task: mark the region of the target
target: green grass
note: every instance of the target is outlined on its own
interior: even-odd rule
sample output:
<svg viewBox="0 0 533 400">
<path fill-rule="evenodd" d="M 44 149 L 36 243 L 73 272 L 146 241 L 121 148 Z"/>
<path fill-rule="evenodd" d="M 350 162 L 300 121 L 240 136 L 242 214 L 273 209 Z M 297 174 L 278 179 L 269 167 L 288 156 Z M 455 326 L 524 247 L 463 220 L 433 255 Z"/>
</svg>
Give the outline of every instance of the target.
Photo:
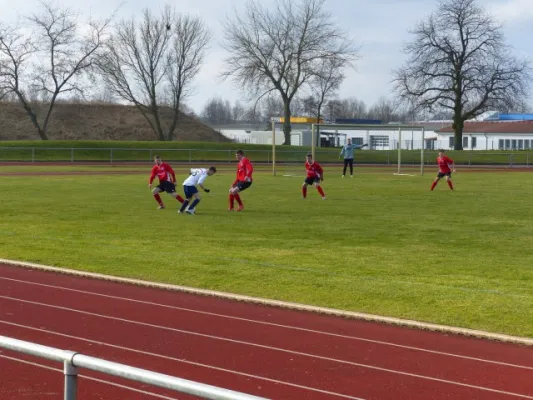
<svg viewBox="0 0 533 400">
<path fill-rule="evenodd" d="M 272 146 L 230 143 L 197 142 L 109 141 L 1 141 L 0 146 L 0 161 L 49 162 L 56 161 L 71 162 L 124 162 L 128 161 L 143 162 L 151 162 L 154 155 L 158 154 L 168 161 L 179 162 L 200 162 L 204 161 L 229 162 L 234 161 L 234 152 L 239 148 L 244 149 L 251 160 L 258 162 L 270 162 L 272 158 Z M 533 151 L 499 151 L 449 151 L 448 155 L 459 165 L 480 165 L 484 164 L 503 165 L 531 165 L 533 161 Z M 356 152 L 356 161 L 360 164 L 398 164 L 398 150 L 365 150 Z M 276 160 L 280 162 L 300 162 L 311 148 L 294 146 L 276 146 Z M 316 157 L 320 162 L 327 163 L 338 162 L 340 148 L 316 148 Z M 402 163 L 413 165 L 420 165 L 420 150 L 403 150 L 401 156 Z M 425 151 L 426 164 L 434 165 L 437 151 Z"/>
<path fill-rule="evenodd" d="M 2 197 L 0 243 L 0 257 L 41 263 L 96 272 L 355 311 L 364 312 L 523 336 L 533 337 L 533 238 L 531 224 L 533 187 L 528 183 L 532 176 L 526 173 L 459 173 L 454 177 L 458 190 L 452 193 L 442 181 L 434 192 L 428 191 L 433 175 L 400 177 L 364 169 L 353 179 L 341 179 L 338 169 L 326 168 L 325 190 L 329 198 L 323 202 L 312 187 L 307 200 L 300 199 L 301 176 L 287 177 L 258 173 L 253 186 L 242 194 L 247 209 L 242 213 L 227 213 L 227 190 L 234 177 L 234 171 L 224 171 L 206 180 L 213 192 L 204 195 L 196 216 L 176 215 L 177 202 L 164 194 L 168 209 L 159 211 L 146 185 L 148 174 L 109 176 L 63 176 L 1 177 L 0 186 Z"/>
</svg>

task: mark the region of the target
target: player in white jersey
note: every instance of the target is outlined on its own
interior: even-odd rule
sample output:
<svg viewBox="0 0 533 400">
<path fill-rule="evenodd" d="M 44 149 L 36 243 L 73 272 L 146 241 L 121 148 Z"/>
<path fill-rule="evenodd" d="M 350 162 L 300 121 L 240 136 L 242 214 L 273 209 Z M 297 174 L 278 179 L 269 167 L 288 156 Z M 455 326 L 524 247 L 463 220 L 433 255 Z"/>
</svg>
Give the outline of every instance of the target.
<svg viewBox="0 0 533 400">
<path fill-rule="evenodd" d="M 194 168 L 190 170 L 190 174 L 188 178 L 183 182 L 183 186 L 185 195 L 185 200 L 182 205 L 178 213 L 183 213 L 188 206 L 187 213 L 192 215 L 195 213 L 195 209 L 196 205 L 200 202 L 200 198 L 198 190 L 196 186 L 198 186 L 205 192 L 209 194 L 210 190 L 206 188 L 203 183 L 207 177 L 215 174 L 217 170 L 213 165 L 209 169 L 201 168 Z M 189 205 L 190 201 L 194 196 L 194 201 Z"/>
</svg>

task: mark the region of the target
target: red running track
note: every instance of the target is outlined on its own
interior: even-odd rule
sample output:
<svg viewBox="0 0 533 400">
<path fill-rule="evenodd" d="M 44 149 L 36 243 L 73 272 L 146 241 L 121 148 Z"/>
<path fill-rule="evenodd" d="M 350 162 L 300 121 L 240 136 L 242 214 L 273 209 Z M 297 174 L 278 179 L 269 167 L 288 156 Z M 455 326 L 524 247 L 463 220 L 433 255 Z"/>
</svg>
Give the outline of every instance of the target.
<svg viewBox="0 0 533 400">
<path fill-rule="evenodd" d="M 0 265 L 0 334 L 81 353 L 272 399 L 436 399 L 533 399 L 533 348 L 314 314 L 112 282 Z M 6 351 L 0 351 L 0 400 L 44 400 L 61 398 L 63 386 L 62 366 L 56 363 Z M 122 380 L 88 371 L 81 371 L 79 400 L 188 399 L 192 397 Z"/>
</svg>

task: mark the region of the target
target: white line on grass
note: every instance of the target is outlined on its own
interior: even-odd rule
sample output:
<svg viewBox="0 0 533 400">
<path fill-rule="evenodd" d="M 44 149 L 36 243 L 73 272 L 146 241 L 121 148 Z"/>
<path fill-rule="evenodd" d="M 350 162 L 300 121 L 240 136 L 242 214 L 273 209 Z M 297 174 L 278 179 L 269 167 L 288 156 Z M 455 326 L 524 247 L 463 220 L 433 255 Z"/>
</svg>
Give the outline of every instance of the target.
<svg viewBox="0 0 533 400">
<path fill-rule="evenodd" d="M 333 337 L 370 343 L 416 351 L 445 356 L 486 363 L 499 365 L 508 367 L 524 369 L 533 371 L 533 367 L 474 357 L 411 346 L 390 342 L 370 339 L 356 336 L 339 334 L 323 331 L 299 327 L 298 326 L 281 324 L 258 320 L 198 310 L 176 306 L 118 296 L 109 295 L 90 291 L 75 289 L 59 286 L 27 281 L 0 276 L 0 280 L 8 281 L 60 290 L 89 295 L 110 299 L 124 301 L 180 311 L 221 318 L 240 321 L 286 329 Z"/>
<path fill-rule="evenodd" d="M 159 325 L 121 318 L 79 310 L 72 308 L 53 305 L 16 298 L 8 296 L 0 296 L 0 298 L 12 301 L 44 307 L 96 317 L 151 328 L 194 336 L 251 347 L 310 358 L 346 365 L 358 367 L 398 375 L 411 377 L 424 380 L 449 384 L 454 386 L 465 387 L 482 391 L 501 394 L 528 399 L 533 399 L 531 396 L 474 385 L 412 373 L 360 363 L 323 356 L 271 346 L 258 344 L 251 342 L 227 338 Z"/>
</svg>

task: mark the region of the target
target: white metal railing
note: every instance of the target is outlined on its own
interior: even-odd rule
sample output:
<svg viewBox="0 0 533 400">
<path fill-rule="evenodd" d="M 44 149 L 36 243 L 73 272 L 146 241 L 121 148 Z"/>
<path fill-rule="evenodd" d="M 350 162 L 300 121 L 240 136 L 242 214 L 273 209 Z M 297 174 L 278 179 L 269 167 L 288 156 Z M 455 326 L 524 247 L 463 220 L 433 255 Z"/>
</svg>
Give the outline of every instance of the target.
<svg viewBox="0 0 533 400">
<path fill-rule="evenodd" d="M 263 398 L 188 380 L 130 366 L 84 355 L 79 353 L 41 345 L 4 336 L 0 336 L 0 348 L 6 349 L 64 363 L 65 388 L 64 393 L 64 400 L 77 400 L 77 390 L 78 368 L 83 368 L 167 389 L 200 397 L 206 399 L 229 400 L 267 400 Z"/>
</svg>

